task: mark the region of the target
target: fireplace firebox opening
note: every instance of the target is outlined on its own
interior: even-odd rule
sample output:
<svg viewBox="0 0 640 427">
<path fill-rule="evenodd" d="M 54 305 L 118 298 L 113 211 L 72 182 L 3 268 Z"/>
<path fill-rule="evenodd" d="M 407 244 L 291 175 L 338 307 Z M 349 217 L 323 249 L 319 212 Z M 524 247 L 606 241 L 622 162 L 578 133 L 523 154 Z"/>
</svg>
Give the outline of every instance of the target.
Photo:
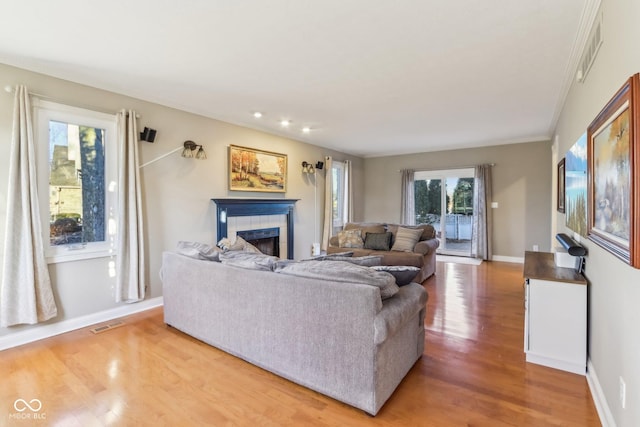
<svg viewBox="0 0 640 427">
<path fill-rule="evenodd" d="M 236 234 L 243 239 L 257 248 L 264 254 L 271 255 L 278 257 L 280 256 L 280 244 L 279 240 L 280 230 L 279 226 L 274 228 L 265 228 L 261 229 L 237 231 Z"/>
</svg>

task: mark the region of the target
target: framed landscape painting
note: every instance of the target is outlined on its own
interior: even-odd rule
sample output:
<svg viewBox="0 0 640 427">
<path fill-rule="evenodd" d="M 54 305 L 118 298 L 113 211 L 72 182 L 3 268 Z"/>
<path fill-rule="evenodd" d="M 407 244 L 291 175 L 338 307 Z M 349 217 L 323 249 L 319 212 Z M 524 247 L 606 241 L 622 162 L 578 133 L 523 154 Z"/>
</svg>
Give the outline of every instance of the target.
<svg viewBox="0 0 640 427">
<path fill-rule="evenodd" d="M 566 214 L 565 223 L 568 228 L 582 236 L 587 237 L 587 134 L 585 131 L 581 136 L 567 152 L 565 158 L 565 172 Z"/>
<path fill-rule="evenodd" d="M 561 213 L 565 213 L 565 160 L 564 158 L 558 163 L 557 170 L 557 211 Z"/>
<path fill-rule="evenodd" d="M 287 170 L 287 155 L 249 148 L 229 145 L 229 190 L 234 191 L 273 192 L 286 192 Z"/>
<path fill-rule="evenodd" d="M 640 252 L 637 247 L 640 242 L 640 225 L 638 207 L 640 200 L 640 165 L 635 158 L 638 145 L 638 116 L 640 112 L 637 107 L 639 85 L 638 74 L 630 78 L 608 103 L 588 128 L 588 149 L 589 239 L 632 266 L 640 268 Z"/>
</svg>

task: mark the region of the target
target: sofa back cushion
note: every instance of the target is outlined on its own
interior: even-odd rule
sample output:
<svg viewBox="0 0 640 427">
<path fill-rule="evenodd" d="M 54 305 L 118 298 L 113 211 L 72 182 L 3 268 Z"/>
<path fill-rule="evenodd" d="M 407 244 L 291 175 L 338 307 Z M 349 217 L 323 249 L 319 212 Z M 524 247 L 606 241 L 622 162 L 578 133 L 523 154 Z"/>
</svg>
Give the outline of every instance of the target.
<svg viewBox="0 0 640 427">
<path fill-rule="evenodd" d="M 364 222 L 360 223 L 356 223 L 352 222 L 353 223 L 348 223 L 344 225 L 344 230 L 360 229 L 362 237 L 366 236 L 366 233 L 383 233 L 388 230 L 385 229 L 385 224 L 381 223 L 368 223 Z"/>
</svg>

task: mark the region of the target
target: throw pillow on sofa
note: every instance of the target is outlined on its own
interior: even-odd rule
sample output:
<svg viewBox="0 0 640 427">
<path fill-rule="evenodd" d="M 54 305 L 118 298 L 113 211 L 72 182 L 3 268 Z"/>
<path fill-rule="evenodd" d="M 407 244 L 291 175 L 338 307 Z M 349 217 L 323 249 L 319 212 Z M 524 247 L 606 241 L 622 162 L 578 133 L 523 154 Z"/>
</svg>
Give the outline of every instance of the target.
<svg viewBox="0 0 640 427">
<path fill-rule="evenodd" d="M 391 250 L 394 251 L 401 251 L 412 252 L 416 244 L 419 240 L 422 234 L 423 229 L 413 229 L 402 227 L 398 227 L 395 241 Z"/>
<path fill-rule="evenodd" d="M 361 229 L 354 229 L 352 230 L 343 230 L 338 233 L 339 247 L 344 248 L 363 248 L 364 244 L 361 233 Z"/>
<path fill-rule="evenodd" d="M 197 259 L 215 261 L 220 261 L 219 256 L 221 251 L 218 247 L 214 247 L 210 245 L 204 243 L 184 241 L 178 241 L 177 248 L 176 252 L 182 255 Z"/>
<path fill-rule="evenodd" d="M 243 251 L 228 251 L 220 254 L 220 260 L 223 264 L 227 264 L 236 267 L 254 270 L 272 271 L 279 260 L 277 257 L 258 253 Z"/>
<path fill-rule="evenodd" d="M 389 251 L 391 246 L 392 234 L 391 232 L 375 233 L 367 232 L 365 236 L 364 243 L 364 249 L 378 250 L 385 251 Z"/>
<path fill-rule="evenodd" d="M 232 244 L 229 238 L 223 238 L 218 242 L 218 246 L 225 251 L 243 251 L 257 253 L 262 253 L 259 249 L 245 240 L 241 236 L 236 236 L 235 240 Z"/>
<path fill-rule="evenodd" d="M 422 229 L 422 234 L 419 240 L 421 241 L 436 238 L 436 232 L 433 226 L 429 224 L 408 225 L 396 224 L 388 224 L 386 231 L 391 231 L 394 236 L 392 240 L 393 242 L 397 233 L 398 227 L 401 227 L 411 229 Z"/>
<path fill-rule="evenodd" d="M 384 266 L 372 266 L 371 268 L 377 271 L 381 271 L 389 273 L 394 276 L 397 285 L 402 286 L 406 285 L 412 282 L 420 270 L 420 268 L 412 266 Z"/>
</svg>

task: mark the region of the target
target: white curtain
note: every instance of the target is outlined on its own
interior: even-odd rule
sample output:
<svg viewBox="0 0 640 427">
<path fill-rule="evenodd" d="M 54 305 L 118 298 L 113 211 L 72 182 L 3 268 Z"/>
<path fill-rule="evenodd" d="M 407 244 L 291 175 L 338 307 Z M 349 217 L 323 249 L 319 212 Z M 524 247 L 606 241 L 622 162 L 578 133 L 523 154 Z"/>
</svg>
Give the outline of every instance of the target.
<svg viewBox="0 0 640 427">
<path fill-rule="evenodd" d="M 473 217 L 472 248 L 471 255 L 476 258 L 480 258 L 484 260 L 491 260 L 492 256 L 492 221 L 490 204 L 492 199 L 492 190 L 491 165 L 479 165 L 475 167 L 473 207 L 474 216 Z"/>
<path fill-rule="evenodd" d="M 135 302 L 145 299 L 145 278 L 143 224 L 139 170 L 138 163 L 138 136 L 135 111 L 122 111 L 117 114 L 118 138 L 118 218 L 116 266 L 116 302 Z"/>
<path fill-rule="evenodd" d="M 333 185 L 332 158 L 328 155 L 325 159 L 325 180 L 324 203 L 324 216 L 323 233 L 321 245 L 322 250 L 326 250 L 329 245 L 329 240 L 333 233 L 333 220 L 332 197 Z"/>
<path fill-rule="evenodd" d="M 415 202 L 414 179 L 415 171 L 410 169 L 401 170 L 401 223 L 408 225 L 415 225 Z"/>
<path fill-rule="evenodd" d="M 14 101 L 12 143 L 11 141 L 5 244 L 4 249 L 2 283 L 0 287 L 0 326 L 4 327 L 20 324 L 33 324 L 45 321 L 58 315 L 47 265 L 45 258 L 37 188 L 36 166 L 37 162 L 34 149 L 33 128 L 29 95 L 26 87 L 17 85 Z"/>
<path fill-rule="evenodd" d="M 353 202 L 352 179 L 352 163 L 349 159 L 344 162 L 344 181 L 343 196 L 343 224 L 353 221 Z"/>
</svg>

